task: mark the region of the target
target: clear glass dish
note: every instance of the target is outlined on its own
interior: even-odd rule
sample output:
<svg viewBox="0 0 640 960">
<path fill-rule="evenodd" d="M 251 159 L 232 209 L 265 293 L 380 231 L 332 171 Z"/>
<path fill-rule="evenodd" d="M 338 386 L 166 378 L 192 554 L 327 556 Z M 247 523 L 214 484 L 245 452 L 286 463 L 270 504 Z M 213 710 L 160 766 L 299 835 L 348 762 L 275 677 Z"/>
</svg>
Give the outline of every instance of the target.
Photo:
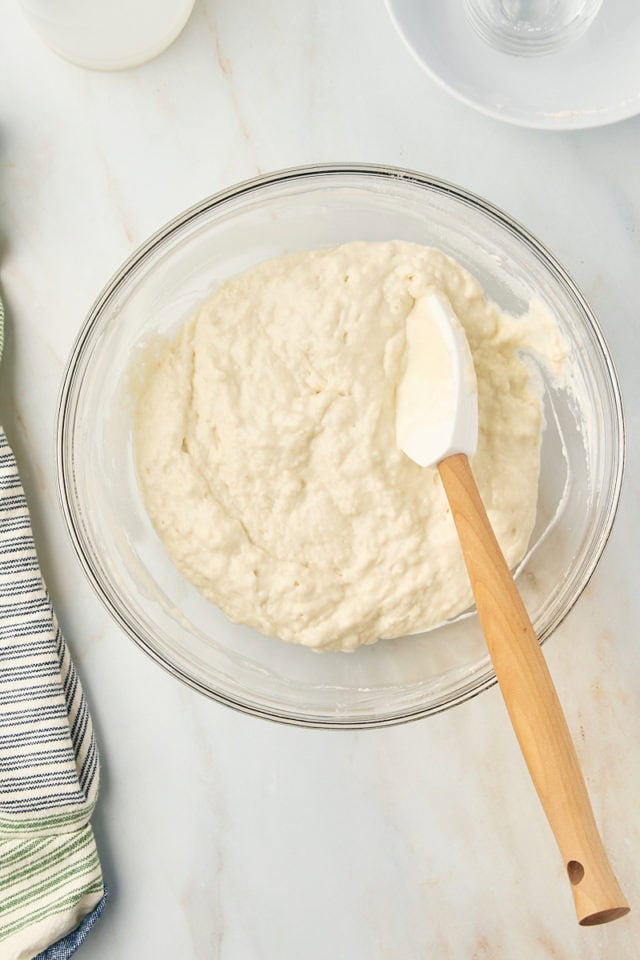
<svg viewBox="0 0 640 960">
<path fill-rule="evenodd" d="M 401 239 L 436 246 L 453 256 L 477 276 L 492 299 L 512 314 L 522 313 L 533 294 L 549 306 L 570 344 L 570 392 L 544 379 L 545 427 L 537 521 L 529 552 L 519 569 L 518 580 L 541 643 L 547 639 L 576 602 L 598 562 L 611 529 L 619 497 L 624 455 L 624 432 L 619 387 L 609 354 L 593 313 L 565 271 L 537 240 L 502 212 L 456 186 L 416 173 L 387 167 L 338 165 L 291 169 L 244 183 L 200 203 L 161 229 L 124 264 L 97 299 L 74 346 L 63 381 L 57 421 L 58 478 L 62 506 L 77 554 L 97 593 L 118 623 L 148 654 L 189 685 L 222 702 L 255 715 L 302 725 L 345 728 L 378 726 L 430 715 L 468 699 L 496 682 L 476 617 L 471 612 L 419 636 L 383 641 L 350 654 L 315 652 L 286 644 L 231 622 L 184 580 L 168 560 L 146 514 L 137 484 L 132 453 L 130 368 L 137 351 L 152 335 L 173 331 L 220 282 L 262 260 L 289 252 L 350 241 Z"/>
</svg>

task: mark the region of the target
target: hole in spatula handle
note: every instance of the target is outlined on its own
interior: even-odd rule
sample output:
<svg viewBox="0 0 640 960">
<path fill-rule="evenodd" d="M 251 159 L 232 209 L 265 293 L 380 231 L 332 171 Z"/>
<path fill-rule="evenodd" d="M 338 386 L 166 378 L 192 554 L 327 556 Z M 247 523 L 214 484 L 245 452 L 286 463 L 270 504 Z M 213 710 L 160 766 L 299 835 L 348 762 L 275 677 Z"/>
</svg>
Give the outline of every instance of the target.
<svg viewBox="0 0 640 960">
<path fill-rule="evenodd" d="M 570 860 L 567 865 L 567 871 L 570 882 L 574 885 L 578 884 L 584 877 L 584 868 L 582 864 L 575 860 Z"/>
</svg>

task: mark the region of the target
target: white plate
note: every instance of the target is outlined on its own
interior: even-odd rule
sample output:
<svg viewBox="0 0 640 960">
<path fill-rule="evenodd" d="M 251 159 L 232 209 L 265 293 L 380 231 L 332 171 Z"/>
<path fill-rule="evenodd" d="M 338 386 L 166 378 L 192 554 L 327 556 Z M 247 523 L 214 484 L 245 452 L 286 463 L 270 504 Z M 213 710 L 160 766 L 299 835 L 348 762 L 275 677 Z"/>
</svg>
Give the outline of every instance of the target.
<svg viewBox="0 0 640 960">
<path fill-rule="evenodd" d="M 561 51 L 543 56 L 517 57 L 495 51 L 477 36 L 463 9 L 461 0 L 385 0 L 392 20 L 412 53 L 430 76 L 460 100 L 490 116 L 524 126 L 551 129 L 575 129 L 609 124 L 640 113 L 640 2 L 636 0 L 605 0 L 595 20 L 584 35 Z"/>
</svg>

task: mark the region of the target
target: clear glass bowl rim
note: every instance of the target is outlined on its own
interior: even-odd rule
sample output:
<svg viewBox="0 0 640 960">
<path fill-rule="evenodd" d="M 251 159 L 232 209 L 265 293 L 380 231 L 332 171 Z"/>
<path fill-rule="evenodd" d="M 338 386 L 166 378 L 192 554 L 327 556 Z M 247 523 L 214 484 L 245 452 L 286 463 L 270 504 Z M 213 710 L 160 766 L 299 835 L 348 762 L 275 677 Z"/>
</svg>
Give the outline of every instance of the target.
<svg viewBox="0 0 640 960">
<path fill-rule="evenodd" d="M 206 198 L 166 223 L 132 253 L 106 284 L 92 305 L 71 349 L 60 388 L 55 427 L 58 498 L 73 548 L 90 583 L 110 615 L 129 637 L 155 661 L 184 683 L 208 697 L 246 714 L 290 725 L 328 729 L 368 729 L 394 725 L 434 715 L 473 698 L 496 684 L 497 678 L 491 669 L 464 687 L 447 701 L 402 713 L 372 718 L 315 718 L 265 709 L 254 703 L 233 698 L 187 675 L 164 657 L 137 632 L 122 614 L 117 598 L 107 590 L 95 568 L 85 544 L 73 485 L 73 464 L 69 462 L 70 418 L 73 413 L 73 391 L 77 377 L 82 371 L 83 356 L 100 321 L 103 309 L 123 282 L 175 232 L 203 214 L 250 194 L 275 186 L 307 179 L 312 182 L 338 177 L 369 178 L 374 181 L 401 180 L 451 197 L 477 210 L 497 223 L 527 247 L 544 265 L 572 300 L 592 334 L 607 373 L 616 431 L 606 503 L 596 535 L 588 546 L 573 593 L 538 638 L 542 646 L 574 607 L 592 577 L 609 539 L 619 504 L 625 459 L 625 422 L 619 382 L 612 358 L 600 327 L 590 307 L 571 277 L 549 250 L 519 222 L 483 198 L 448 181 L 406 168 L 379 164 L 349 163 L 330 163 L 290 167 L 243 181 Z"/>
</svg>

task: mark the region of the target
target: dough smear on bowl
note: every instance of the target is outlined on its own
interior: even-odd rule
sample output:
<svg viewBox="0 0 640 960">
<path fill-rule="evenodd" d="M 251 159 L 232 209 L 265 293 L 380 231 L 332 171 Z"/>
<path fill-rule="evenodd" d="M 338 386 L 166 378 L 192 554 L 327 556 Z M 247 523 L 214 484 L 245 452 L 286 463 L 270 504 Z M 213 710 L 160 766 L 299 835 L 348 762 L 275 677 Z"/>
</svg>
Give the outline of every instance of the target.
<svg viewBox="0 0 640 960">
<path fill-rule="evenodd" d="M 319 649 L 351 650 L 365 643 L 422 631 L 459 614 L 472 602 L 470 589 L 456 533 L 437 471 L 418 467 L 395 446 L 395 396 L 405 357 L 405 321 L 415 299 L 434 287 L 446 293 L 465 328 L 477 370 L 480 431 L 473 467 L 488 513 L 508 562 L 514 566 L 526 551 L 535 520 L 543 420 L 540 389 L 521 351 L 530 348 L 555 368 L 562 362 L 564 345 L 552 319 L 538 306 L 535 318 L 513 319 L 487 300 L 477 280 L 440 251 L 404 242 L 357 243 L 293 255 L 265 262 L 223 284 L 169 343 L 155 344 L 145 359 L 135 418 L 135 449 L 139 479 L 147 510 L 167 552 L 177 569 L 230 618 L 278 638 Z"/>
</svg>

